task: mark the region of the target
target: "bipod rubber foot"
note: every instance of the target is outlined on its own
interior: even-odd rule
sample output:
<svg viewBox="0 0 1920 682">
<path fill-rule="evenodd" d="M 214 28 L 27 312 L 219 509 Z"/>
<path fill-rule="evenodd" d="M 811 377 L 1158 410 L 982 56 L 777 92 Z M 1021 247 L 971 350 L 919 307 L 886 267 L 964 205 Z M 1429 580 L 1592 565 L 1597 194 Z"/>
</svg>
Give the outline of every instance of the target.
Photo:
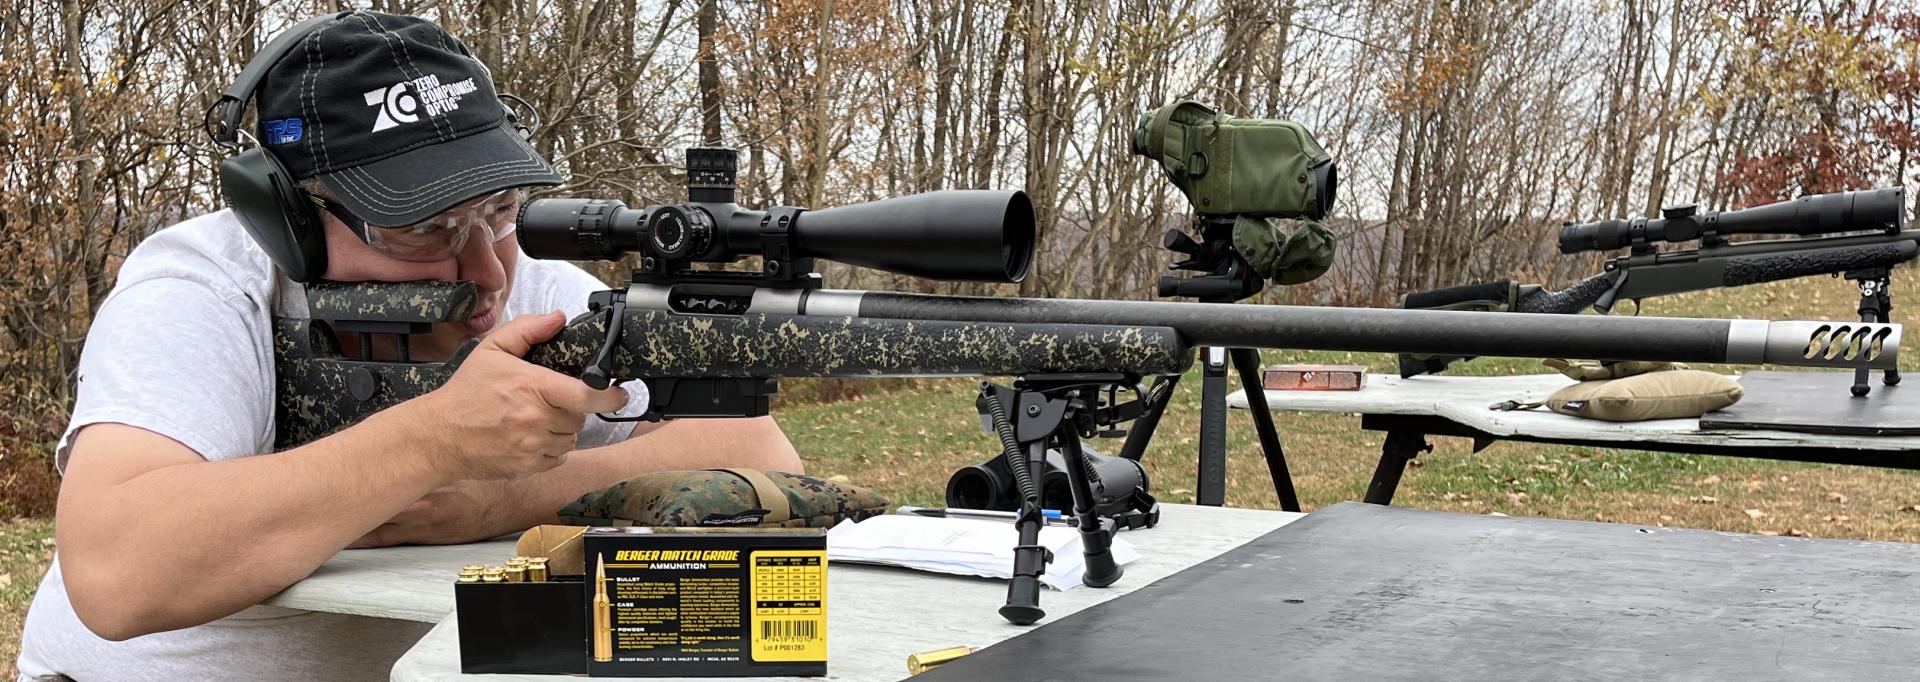
<svg viewBox="0 0 1920 682">
<path fill-rule="evenodd" d="M 1037 606 L 1017 605 L 1008 604 L 1001 607 L 998 612 L 1012 624 L 1024 626 L 1037 622 L 1045 616 L 1044 610 Z"/>
</svg>

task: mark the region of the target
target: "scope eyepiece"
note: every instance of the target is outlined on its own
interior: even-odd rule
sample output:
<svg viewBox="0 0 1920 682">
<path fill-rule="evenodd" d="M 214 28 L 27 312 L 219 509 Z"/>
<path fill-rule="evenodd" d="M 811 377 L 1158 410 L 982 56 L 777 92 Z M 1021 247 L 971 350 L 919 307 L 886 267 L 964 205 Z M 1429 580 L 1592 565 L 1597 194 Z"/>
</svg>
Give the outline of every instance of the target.
<svg viewBox="0 0 1920 682">
<path fill-rule="evenodd" d="M 678 206 L 660 206 L 653 211 L 646 230 L 654 253 L 665 260 L 682 261 L 707 251 L 711 245 L 712 221 L 706 212 L 698 209 Z"/>
</svg>

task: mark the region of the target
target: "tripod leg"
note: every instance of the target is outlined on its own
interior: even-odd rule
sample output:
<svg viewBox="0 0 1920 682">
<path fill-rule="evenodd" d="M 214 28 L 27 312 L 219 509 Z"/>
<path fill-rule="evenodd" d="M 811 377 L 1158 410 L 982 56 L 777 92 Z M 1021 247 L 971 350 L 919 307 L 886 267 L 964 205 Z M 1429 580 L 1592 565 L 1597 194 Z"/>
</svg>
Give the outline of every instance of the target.
<svg viewBox="0 0 1920 682">
<path fill-rule="evenodd" d="M 1251 413 L 1280 506 L 1282 510 L 1296 512 L 1301 510 L 1281 443 L 1265 398 L 1259 373 L 1259 357 L 1257 349 L 1242 349 L 1230 350 L 1232 361 L 1240 377 L 1241 385 Z"/>
<path fill-rule="evenodd" d="M 1139 461 L 1144 454 L 1179 381 L 1181 375 L 1171 375 L 1158 378 L 1148 391 L 1147 402 L 1141 415 L 1130 430 L 1119 454 L 1122 458 Z"/>
<path fill-rule="evenodd" d="M 1063 423 L 1060 444 L 1066 476 L 1072 493 L 1075 520 L 1082 538 L 1086 566 L 1081 583 L 1091 587 L 1105 587 L 1117 581 L 1123 572 L 1110 551 L 1114 530 L 1113 522 L 1097 513 L 1089 476 L 1091 465 L 1084 456 L 1080 442 L 1069 425 Z"/>
<path fill-rule="evenodd" d="M 1227 473 L 1226 450 L 1226 425 L 1227 349 L 1208 347 L 1202 349 L 1203 371 L 1202 404 L 1196 489 L 1196 505 L 1223 506 Z"/>
</svg>

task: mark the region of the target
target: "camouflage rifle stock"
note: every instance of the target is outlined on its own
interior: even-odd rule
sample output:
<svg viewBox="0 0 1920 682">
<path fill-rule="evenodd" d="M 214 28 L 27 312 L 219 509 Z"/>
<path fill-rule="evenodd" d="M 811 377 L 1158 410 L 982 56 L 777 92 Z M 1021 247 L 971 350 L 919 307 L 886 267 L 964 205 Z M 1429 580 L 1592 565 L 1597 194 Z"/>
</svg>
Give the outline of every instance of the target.
<svg viewBox="0 0 1920 682">
<path fill-rule="evenodd" d="M 1091 373 L 1178 374 L 1193 357 L 1175 329 L 1160 326 L 879 319 L 832 315 L 697 315 L 628 308 L 618 339 L 605 359 L 615 381 L 644 380 L 655 395 L 655 418 L 765 415 L 776 377 L 1003 376 Z M 422 333 L 430 323 L 464 320 L 472 307 L 472 283 L 312 284 L 308 286 L 309 319 L 275 318 L 278 446 L 284 448 L 310 441 L 443 385 L 477 341 L 470 341 L 448 360 L 428 362 L 386 361 L 344 357 L 335 334 Z M 583 375 L 602 353 L 614 307 L 602 306 L 572 319 L 554 338 L 529 350 L 527 360 L 569 375 Z M 708 407 L 743 398 L 750 400 L 747 407 Z M 362 337 L 361 349 L 370 349 L 372 339 Z"/>
</svg>

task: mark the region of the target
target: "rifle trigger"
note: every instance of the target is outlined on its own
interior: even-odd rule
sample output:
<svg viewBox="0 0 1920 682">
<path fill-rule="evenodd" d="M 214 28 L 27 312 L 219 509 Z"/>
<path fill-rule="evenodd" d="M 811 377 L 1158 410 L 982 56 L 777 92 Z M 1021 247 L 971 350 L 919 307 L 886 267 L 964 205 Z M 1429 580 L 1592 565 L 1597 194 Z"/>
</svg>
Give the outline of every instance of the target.
<svg viewBox="0 0 1920 682">
<path fill-rule="evenodd" d="M 1631 300 L 1634 307 L 1633 316 L 1638 317 L 1641 313 L 1641 303 L 1642 299 L 1636 298 Z"/>
</svg>

